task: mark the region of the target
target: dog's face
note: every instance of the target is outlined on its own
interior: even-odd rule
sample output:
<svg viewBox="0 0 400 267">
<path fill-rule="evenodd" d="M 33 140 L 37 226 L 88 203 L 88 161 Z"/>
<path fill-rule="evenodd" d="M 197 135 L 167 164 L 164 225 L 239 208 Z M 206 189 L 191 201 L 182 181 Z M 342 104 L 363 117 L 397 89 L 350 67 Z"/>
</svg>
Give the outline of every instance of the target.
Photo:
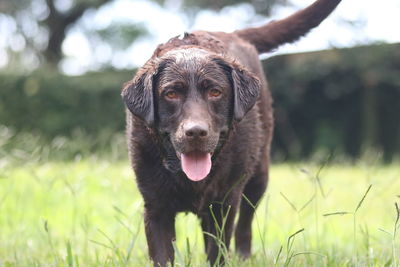
<svg viewBox="0 0 400 267">
<path fill-rule="evenodd" d="M 195 48 L 172 50 L 156 60 L 150 61 L 140 70 L 132 82 L 128 83 L 122 94 L 128 109 L 136 116 L 142 119 L 151 127 L 155 128 L 164 141 L 164 147 L 167 153 L 165 164 L 168 169 L 175 170 L 181 168 L 189 179 L 196 181 L 204 179 L 211 170 L 211 158 L 214 152 L 223 144 L 223 140 L 231 127 L 232 121 L 240 121 L 253 106 L 259 94 L 260 84 L 257 78 L 242 67 L 231 61 L 201 49 Z"/>
</svg>

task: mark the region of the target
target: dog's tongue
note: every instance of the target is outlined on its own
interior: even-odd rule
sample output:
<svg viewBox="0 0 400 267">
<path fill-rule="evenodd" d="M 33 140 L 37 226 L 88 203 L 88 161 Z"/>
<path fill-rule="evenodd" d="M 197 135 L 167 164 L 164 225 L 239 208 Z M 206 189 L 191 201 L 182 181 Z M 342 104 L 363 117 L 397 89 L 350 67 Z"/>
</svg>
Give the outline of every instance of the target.
<svg viewBox="0 0 400 267">
<path fill-rule="evenodd" d="M 211 167 L 211 155 L 210 153 L 200 152 L 192 152 L 185 154 L 181 154 L 181 162 L 182 168 L 184 172 L 190 180 L 195 181 L 199 181 L 203 179 L 209 174 Z"/>
</svg>

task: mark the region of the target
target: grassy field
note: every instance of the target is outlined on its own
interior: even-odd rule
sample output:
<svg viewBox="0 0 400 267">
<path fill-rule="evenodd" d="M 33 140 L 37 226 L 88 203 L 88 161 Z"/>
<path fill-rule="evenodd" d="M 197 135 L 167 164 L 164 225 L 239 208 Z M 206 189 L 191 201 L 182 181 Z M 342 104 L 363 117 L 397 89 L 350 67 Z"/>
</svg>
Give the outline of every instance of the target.
<svg viewBox="0 0 400 267">
<path fill-rule="evenodd" d="M 51 161 L 39 163 L 10 164 L 0 167 L 0 266 L 150 266 L 142 221 L 143 203 L 135 185 L 132 172 L 127 161 L 110 161 L 93 158 L 64 162 Z M 399 226 L 395 203 L 400 203 L 400 166 L 359 163 L 353 166 L 335 165 L 324 167 L 301 163 L 273 165 L 268 191 L 257 211 L 257 215 L 253 225 L 253 257 L 242 263 L 232 251 L 226 266 L 400 266 L 400 238 L 395 236 Z M 190 214 L 179 214 L 177 221 L 176 266 L 206 266 L 201 230 L 197 218 Z"/>
</svg>

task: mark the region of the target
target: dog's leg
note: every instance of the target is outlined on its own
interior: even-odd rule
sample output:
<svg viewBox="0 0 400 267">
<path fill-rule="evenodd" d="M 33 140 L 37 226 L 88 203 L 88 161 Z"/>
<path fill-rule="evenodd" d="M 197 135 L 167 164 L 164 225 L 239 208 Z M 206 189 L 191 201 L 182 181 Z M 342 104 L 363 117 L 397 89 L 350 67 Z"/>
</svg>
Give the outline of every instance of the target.
<svg viewBox="0 0 400 267">
<path fill-rule="evenodd" d="M 207 257 L 212 267 L 213 266 L 222 266 L 224 263 L 226 253 L 228 252 L 230 240 L 233 232 L 234 220 L 237 208 L 237 201 L 235 201 L 235 204 L 225 204 L 215 203 L 211 205 L 205 215 L 201 217 L 202 221 L 202 228 L 204 236 L 205 246 L 205 250 L 207 254 Z"/>
<path fill-rule="evenodd" d="M 149 255 L 153 262 L 155 267 L 162 267 L 167 266 L 168 261 L 169 262 L 173 263 L 174 259 L 174 251 L 173 247 L 172 242 L 175 238 L 175 228 L 174 224 L 175 220 L 175 213 L 170 213 L 165 210 L 157 210 L 157 211 L 146 209 L 145 212 L 145 229 L 146 235 L 149 251 Z"/>
<path fill-rule="evenodd" d="M 244 258 L 248 258 L 251 254 L 251 241 L 252 237 L 251 226 L 256 206 L 263 195 L 266 189 L 267 183 L 267 177 L 268 173 L 265 169 L 264 171 L 260 171 L 251 178 L 246 185 L 243 193 L 246 197 L 242 198 L 241 202 L 239 218 L 237 224 L 235 234 L 235 244 L 237 253 Z M 249 200 L 252 204 L 250 206 Z"/>
</svg>

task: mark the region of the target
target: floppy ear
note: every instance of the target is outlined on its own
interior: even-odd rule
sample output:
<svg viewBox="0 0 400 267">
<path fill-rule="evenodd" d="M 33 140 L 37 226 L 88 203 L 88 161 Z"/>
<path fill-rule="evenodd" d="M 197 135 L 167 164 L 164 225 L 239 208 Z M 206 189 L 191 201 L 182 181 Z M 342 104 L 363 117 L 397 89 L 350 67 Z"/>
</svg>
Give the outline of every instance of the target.
<svg viewBox="0 0 400 267">
<path fill-rule="evenodd" d="M 233 115 L 235 120 L 240 121 L 253 106 L 258 98 L 261 88 L 260 80 L 258 78 L 248 71 L 245 68 L 234 62 L 229 62 L 221 58 L 217 57 L 212 59 L 225 71 L 232 84 L 234 99 L 233 97 L 234 105 Z"/>
<path fill-rule="evenodd" d="M 245 115 L 254 105 L 260 93 L 261 85 L 259 79 L 249 72 L 248 71 L 237 66 L 234 66 L 231 73 L 232 77 L 234 93 L 234 116 L 235 120 L 240 121 Z"/>
<path fill-rule="evenodd" d="M 154 114 L 153 91 L 153 78 L 155 73 L 145 69 L 140 69 L 132 81 L 126 83 L 121 94 L 121 95 L 126 106 L 130 111 L 130 112 L 144 121 L 150 126 L 152 126 L 154 122 Z"/>
</svg>

